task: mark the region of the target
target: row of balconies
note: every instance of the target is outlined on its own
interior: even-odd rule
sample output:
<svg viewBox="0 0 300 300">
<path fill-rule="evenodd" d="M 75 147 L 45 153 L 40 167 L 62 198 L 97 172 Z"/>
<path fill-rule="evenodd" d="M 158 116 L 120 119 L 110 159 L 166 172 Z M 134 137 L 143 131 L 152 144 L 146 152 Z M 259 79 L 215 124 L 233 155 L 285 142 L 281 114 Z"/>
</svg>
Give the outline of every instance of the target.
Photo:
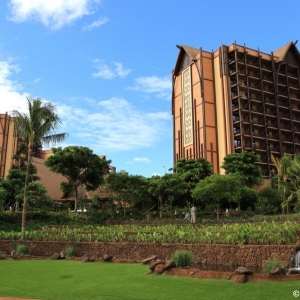
<svg viewBox="0 0 300 300">
<path fill-rule="evenodd" d="M 260 62 L 258 58 L 254 57 L 249 58 L 251 57 L 240 56 L 236 58 L 231 56 L 229 56 L 229 65 L 230 69 L 234 69 L 236 65 L 236 63 L 240 66 L 246 65 L 251 68 L 255 70 L 256 68 L 258 71 L 260 66 L 263 71 L 267 71 L 271 72 L 273 71 L 273 67 L 272 62 L 265 61 L 263 60 Z M 286 76 L 294 78 L 298 78 L 298 71 L 297 69 L 290 66 L 286 69 L 286 65 L 282 65 L 278 72 L 280 76 Z"/>
</svg>

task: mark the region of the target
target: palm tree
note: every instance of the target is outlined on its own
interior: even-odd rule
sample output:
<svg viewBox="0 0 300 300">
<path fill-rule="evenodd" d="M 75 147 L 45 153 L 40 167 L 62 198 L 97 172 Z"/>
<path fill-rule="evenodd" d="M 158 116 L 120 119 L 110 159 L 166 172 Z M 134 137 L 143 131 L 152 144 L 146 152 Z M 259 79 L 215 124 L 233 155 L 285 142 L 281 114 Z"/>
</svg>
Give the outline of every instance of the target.
<svg viewBox="0 0 300 300">
<path fill-rule="evenodd" d="M 28 155 L 26 171 L 22 217 L 22 240 L 24 237 L 26 226 L 26 218 L 28 194 L 28 187 L 30 175 L 30 168 L 32 160 L 33 150 L 33 145 L 43 142 L 46 144 L 59 142 L 63 141 L 67 137 L 67 133 L 56 134 L 56 129 L 60 127 L 61 121 L 55 112 L 56 110 L 54 105 L 50 103 L 44 103 L 39 99 L 27 98 L 28 106 L 28 113 L 23 113 L 13 109 L 12 115 L 14 119 L 18 133 L 18 137 L 26 141 L 26 145 L 28 148 Z"/>
<path fill-rule="evenodd" d="M 284 191 L 283 189 L 284 197 L 286 197 L 287 189 L 287 185 L 286 183 L 289 177 L 288 169 L 291 167 L 292 163 L 292 158 L 291 156 L 284 153 L 284 154 L 280 159 L 276 157 L 273 156 L 273 154 L 271 154 L 271 159 L 275 166 L 277 170 L 278 175 L 278 188 L 279 190 L 281 185 L 280 182 L 282 178 L 283 183 Z M 287 201 L 285 201 L 285 203 L 287 207 L 287 214 L 289 211 L 289 205 Z M 283 208 L 284 211 L 284 205 L 282 208 Z"/>
</svg>

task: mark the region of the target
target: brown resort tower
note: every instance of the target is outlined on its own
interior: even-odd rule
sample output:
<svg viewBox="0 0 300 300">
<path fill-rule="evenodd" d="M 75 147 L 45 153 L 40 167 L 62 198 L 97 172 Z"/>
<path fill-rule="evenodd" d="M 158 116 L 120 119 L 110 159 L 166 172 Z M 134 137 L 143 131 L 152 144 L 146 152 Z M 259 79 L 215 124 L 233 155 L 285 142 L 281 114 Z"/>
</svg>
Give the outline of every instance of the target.
<svg viewBox="0 0 300 300">
<path fill-rule="evenodd" d="M 273 166 L 270 156 L 271 152 L 275 157 L 280 157 L 285 153 L 292 155 L 300 151 L 300 55 L 295 42 L 289 42 L 288 44 L 269 54 L 234 43 L 229 46 L 222 45 L 216 52 L 209 52 L 184 45 L 178 46 L 179 52 L 172 76 L 173 81 L 172 98 L 174 163 L 181 158 L 191 159 L 205 158 L 212 163 L 214 173 L 224 173 L 220 167 L 226 155 L 243 151 L 253 151 L 260 156 L 261 160 L 259 164 L 264 176 L 268 177 Z"/>
</svg>

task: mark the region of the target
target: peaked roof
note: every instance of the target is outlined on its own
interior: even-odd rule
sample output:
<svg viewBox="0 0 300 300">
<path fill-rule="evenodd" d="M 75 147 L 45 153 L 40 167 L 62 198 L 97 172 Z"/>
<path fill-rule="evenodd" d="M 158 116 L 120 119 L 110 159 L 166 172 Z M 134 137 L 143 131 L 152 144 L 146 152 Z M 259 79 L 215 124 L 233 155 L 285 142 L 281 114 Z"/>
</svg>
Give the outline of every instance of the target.
<svg viewBox="0 0 300 300">
<path fill-rule="evenodd" d="M 199 49 L 185 45 L 176 45 L 180 50 L 176 61 L 174 70 L 174 74 L 176 74 L 188 64 L 195 59 L 196 59 L 196 57 L 199 53 Z"/>
<path fill-rule="evenodd" d="M 299 64 L 300 62 L 300 55 L 298 50 L 296 46 L 295 46 L 297 42 L 298 41 L 294 42 L 292 41 L 273 52 L 274 56 L 278 57 L 278 62 L 285 61 L 289 52 L 292 52 L 295 57 L 299 60 Z"/>
</svg>

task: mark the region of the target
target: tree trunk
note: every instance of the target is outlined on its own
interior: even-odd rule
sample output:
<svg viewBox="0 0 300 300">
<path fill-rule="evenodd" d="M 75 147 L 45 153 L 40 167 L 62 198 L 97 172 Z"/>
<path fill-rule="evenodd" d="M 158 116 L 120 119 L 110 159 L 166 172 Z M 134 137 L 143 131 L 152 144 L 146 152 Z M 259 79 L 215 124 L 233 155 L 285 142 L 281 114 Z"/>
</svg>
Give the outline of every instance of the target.
<svg viewBox="0 0 300 300">
<path fill-rule="evenodd" d="M 24 192 L 23 206 L 22 213 L 22 224 L 21 235 L 21 239 L 23 242 L 25 238 L 26 224 L 27 206 L 28 198 L 28 188 L 30 172 L 30 168 L 32 159 L 32 143 L 33 142 L 29 141 L 28 152 L 28 158 L 26 170 L 26 174 Z"/>
<path fill-rule="evenodd" d="M 78 193 L 77 186 L 75 186 L 75 196 L 74 203 L 75 201 L 74 206 L 74 211 L 77 212 L 78 200 Z"/>
<path fill-rule="evenodd" d="M 220 215 L 219 208 L 219 204 L 217 204 L 217 220 L 219 220 L 219 213 Z"/>
<path fill-rule="evenodd" d="M 162 197 L 159 197 L 159 202 L 160 206 L 159 210 L 160 208 L 160 219 L 164 218 L 163 217 L 163 213 L 162 210 L 163 202 L 162 204 L 163 200 L 162 202 Z"/>
</svg>

